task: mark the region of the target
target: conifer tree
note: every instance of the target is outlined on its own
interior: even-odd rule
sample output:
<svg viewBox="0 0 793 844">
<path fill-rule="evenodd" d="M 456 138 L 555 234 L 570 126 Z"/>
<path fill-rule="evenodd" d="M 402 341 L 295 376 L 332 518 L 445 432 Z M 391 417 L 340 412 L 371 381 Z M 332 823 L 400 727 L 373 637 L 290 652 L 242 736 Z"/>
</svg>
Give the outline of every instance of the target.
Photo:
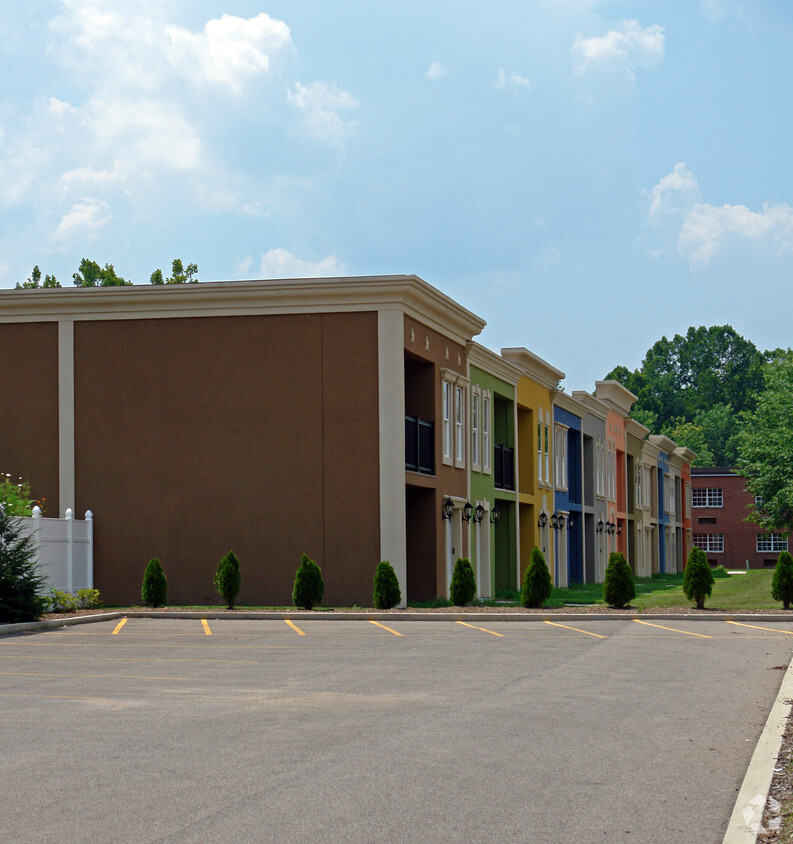
<svg viewBox="0 0 793 844">
<path fill-rule="evenodd" d="M 304 553 L 296 573 L 293 588 L 292 599 L 295 606 L 310 610 L 321 601 L 324 591 L 324 583 L 320 569 L 317 563 Z"/>
<path fill-rule="evenodd" d="M 791 601 L 793 598 L 793 556 L 787 551 L 782 551 L 779 556 L 775 568 L 772 580 L 772 596 L 774 600 L 783 602 L 784 609 L 789 609 Z"/>
<path fill-rule="evenodd" d="M 233 551 L 229 551 L 219 562 L 213 580 L 216 590 L 226 603 L 229 610 L 233 610 L 236 598 L 240 590 L 241 580 L 239 561 Z"/>
<path fill-rule="evenodd" d="M 714 578 L 712 571 L 705 554 L 700 548 L 694 546 L 691 550 L 684 573 L 683 590 L 687 598 L 694 600 L 697 609 L 704 609 L 705 598 L 711 595 Z"/>
<path fill-rule="evenodd" d="M 141 594 L 142 600 L 145 605 L 156 608 L 165 604 L 167 595 L 167 579 L 159 559 L 153 557 L 149 562 L 145 571 L 142 585 Z"/>
<path fill-rule="evenodd" d="M 541 607 L 550 596 L 552 591 L 552 583 L 551 576 L 543 555 L 536 545 L 531 554 L 530 562 L 524 574 L 521 591 L 521 603 L 523 607 Z"/>
<path fill-rule="evenodd" d="M 476 593 L 476 583 L 470 561 L 465 558 L 458 558 L 455 565 L 450 586 L 450 596 L 452 603 L 458 606 L 463 606 L 470 603 L 473 600 Z"/>
<path fill-rule="evenodd" d="M 634 577 L 631 569 L 624 556 L 621 552 L 611 552 L 604 576 L 604 599 L 608 606 L 616 608 L 625 608 L 636 595 Z"/>
<path fill-rule="evenodd" d="M 390 609 L 398 605 L 401 601 L 401 592 L 397 576 L 389 561 L 383 561 L 378 564 L 374 578 L 373 605 L 378 609 Z"/>
</svg>

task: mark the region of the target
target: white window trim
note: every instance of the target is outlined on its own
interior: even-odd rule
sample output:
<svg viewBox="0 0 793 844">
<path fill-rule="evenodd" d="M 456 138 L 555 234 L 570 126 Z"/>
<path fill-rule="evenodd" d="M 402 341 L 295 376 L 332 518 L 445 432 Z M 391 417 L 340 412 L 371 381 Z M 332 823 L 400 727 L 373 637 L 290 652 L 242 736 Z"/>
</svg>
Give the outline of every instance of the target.
<svg viewBox="0 0 793 844">
<path fill-rule="evenodd" d="M 477 386 L 472 386 L 471 391 L 471 458 L 472 470 L 481 471 L 481 389 Z"/>
<path fill-rule="evenodd" d="M 758 533 L 756 536 L 756 553 L 780 553 L 788 550 L 788 538 L 781 534 L 766 534 Z M 767 545 L 767 547 L 761 547 L 761 545 Z"/>
<path fill-rule="evenodd" d="M 482 390 L 482 457 L 481 468 L 483 473 L 488 474 L 492 473 L 491 461 L 492 423 L 492 395 L 490 390 Z"/>
<path fill-rule="evenodd" d="M 719 488 L 697 488 L 692 490 L 692 508 L 703 509 L 716 509 L 723 508 L 723 489 Z M 705 503 L 696 503 L 696 499 L 698 495 L 702 499 L 704 498 Z"/>
<path fill-rule="evenodd" d="M 441 385 L 442 393 L 442 462 L 446 465 L 452 465 L 453 456 L 452 447 L 452 424 L 453 386 L 451 382 L 447 380 L 443 380 Z"/>
<path fill-rule="evenodd" d="M 467 389 L 463 386 L 457 383 L 454 388 L 454 423 L 455 435 L 454 439 L 455 449 L 455 466 L 459 468 L 465 468 L 465 463 L 466 439 L 465 435 L 466 403 Z"/>
<path fill-rule="evenodd" d="M 560 491 L 568 491 L 568 486 L 567 447 L 568 427 L 556 422 L 554 429 L 554 478 L 555 488 Z"/>
<path fill-rule="evenodd" d="M 724 553 L 724 538 L 723 533 L 693 533 L 693 544 L 707 553 Z"/>
</svg>

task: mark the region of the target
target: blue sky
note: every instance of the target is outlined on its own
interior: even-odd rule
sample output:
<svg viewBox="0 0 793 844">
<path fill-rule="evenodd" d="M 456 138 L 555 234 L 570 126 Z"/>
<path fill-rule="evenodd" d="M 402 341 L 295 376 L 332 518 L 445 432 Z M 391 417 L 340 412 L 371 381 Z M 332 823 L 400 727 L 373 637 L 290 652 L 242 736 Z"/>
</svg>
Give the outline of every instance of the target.
<svg viewBox="0 0 793 844">
<path fill-rule="evenodd" d="M 35 0 L 5 6 L 0 24 L 0 288 L 26 280 L 35 264 L 67 286 L 82 257 L 113 264 L 118 274 L 141 284 L 175 257 L 199 264 L 201 280 L 415 272 L 488 320 L 481 341 L 490 348 L 524 345 L 567 373 L 566 389 L 589 389 L 617 363 L 636 367 L 653 341 L 697 325 L 730 324 L 762 349 L 790 345 L 793 220 L 790 85 L 793 78 L 793 5 L 786 0 L 545 0 L 328 2 L 268 0 Z"/>
</svg>

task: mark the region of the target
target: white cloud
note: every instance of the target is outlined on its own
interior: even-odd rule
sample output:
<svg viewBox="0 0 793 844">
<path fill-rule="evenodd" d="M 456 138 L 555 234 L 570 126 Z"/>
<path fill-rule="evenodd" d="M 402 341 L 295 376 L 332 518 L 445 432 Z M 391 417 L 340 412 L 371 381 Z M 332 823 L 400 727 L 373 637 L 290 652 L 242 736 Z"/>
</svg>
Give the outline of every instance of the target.
<svg viewBox="0 0 793 844">
<path fill-rule="evenodd" d="M 594 68 L 628 68 L 641 67 L 647 69 L 655 69 L 662 61 L 665 51 L 665 41 L 664 28 L 658 25 L 652 25 L 643 29 L 635 19 L 622 22 L 622 29 L 612 30 L 603 36 L 586 37 L 580 33 L 576 36 L 572 49 L 574 64 L 574 70 L 578 75 Z"/>
<path fill-rule="evenodd" d="M 444 67 L 441 62 L 436 60 L 432 62 L 426 74 L 426 78 L 433 81 L 437 81 L 447 76 L 447 71 Z"/>
<path fill-rule="evenodd" d="M 354 129 L 357 124 L 355 120 L 345 120 L 339 113 L 357 108 L 358 103 L 352 95 L 340 89 L 336 85 L 323 82 L 316 82 L 306 87 L 297 81 L 294 90 L 288 92 L 288 98 L 304 115 L 306 124 L 311 135 L 320 140 L 339 146 Z"/>
<path fill-rule="evenodd" d="M 292 45 L 289 27 L 283 22 L 262 13 L 253 18 L 247 19 L 225 14 L 221 18 L 208 21 L 203 32 L 194 33 L 182 27 L 170 26 L 165 29 L 171 43 L 168 53 L 169 60 L 177 69 L 194 78 L 226 86 L 236 93 L 240 93 L 245 79 L 270 72 L 272 59 Z"/>
<path fill-rule="evenodd" d="M 495 87 L 500 88 L 516 90 L 527 89 L 531 87 L 531 80 L 527 77 L 514 73 L 507 73 L 502 67 L 499 71 L 499 75 Z"/>
<path fill-rule="evenodd" d="M 107 203 L 101 200 L 85 199 L 76 204 L 72 208 L 61 220 L 54 233 L 55 239 L 61 241 L 69 239 L 78 239 L 82 242 L 92 243 L 98 230 L 109 222 L 111 218 L 110 209 Z"/>
<path fill-rule="evenodd" d="M 263 278 L 309 278 L 330 277 L 344 275 L 345 270 L 343 265 L 333 254 L 315 262 L 306 261 L 298 258 L 292 253 L 282 248 L 274 248 L 261 255 L 260 271 Z M 250 269 L 250 264 L 246 264 L 246 269 Z"/>
<path fill-rule="evenodd" d="M 703 201 L 697 181 L 684 164 L 678 163 L 672 172 L 660 180 L 650 193 L 650 205 L 648 220 L 653 228 L 674 237 L 677 249 L 688 261 L 692 268 L 704 267 L 722 249 L 729 245 L 740 247 L 752 243 L 774 254 L 793 252 L 793 207 L 787 204 L 764 204 L 762 211 L 756 212 L 743 205 L 728 205 L 716 206 Z"/>
</svg>

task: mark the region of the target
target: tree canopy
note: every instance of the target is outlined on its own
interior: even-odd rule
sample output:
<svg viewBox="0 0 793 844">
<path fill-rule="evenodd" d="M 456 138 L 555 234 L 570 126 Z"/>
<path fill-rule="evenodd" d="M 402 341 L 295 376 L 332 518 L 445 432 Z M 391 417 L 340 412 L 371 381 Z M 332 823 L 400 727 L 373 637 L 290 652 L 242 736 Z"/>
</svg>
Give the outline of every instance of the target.
<svg viewBox="0 0 793 844">
<path fill-rule="evenodd" d="M 106 264 L 103 268 L 96 262 L 83 257 L 78 272 L 73 274 L 74 285 L 78 287 L 88 287 L 131 286 L 133 283 L 117 275 L 112 264 Z"/>
<path fill-rule="evenodd" d="M 175 258 L 172 262 L 172 275 L 164 279 L 162 271 L 158 268 L 150 275 L 150 283 L 157 285 L 187 283 L 197 283 L 198 279 L 193 277 L 198 274 L 198 267 L 195 263 L 191 263 L 185 268 L 181 259 Z"/>
<path fill-rule="evenodd" d="M 740 426 L 740 414 L 754 409 L 757 396 L 763 388 L 763 368 L 765 355 L 728 325 L 707 327 L 690 327 L 685 336 L 676 334 L 671 340 L 664 336 L 648 350 L 640 368 L 632 371 L 624 366 L 615 367 L 606 377 L 620 382 L 638 397 L 630 415 L 652 430 L 668 435 L 680 445 L 687 446 L 699 454 L 695 465 L 735 465 L 738 456 L 737 437 Z"/>
<path fill-rule="evenodd" d="M 28 289 L 51 288 L 60 288 L 61 285 L 54 276 L 48 275 L 45 276 L 43 282 L 41 278 L 41 270 L 37 264 L 33 269 L 31 275 L 26 282 L 22 283 L 17 282 L 14 289 Z"/>
<path fill-rule="evenodd" d="M 764 367 L 764 388 L 758 397 L 755 409 L 747 414 L 738 438 L 741 474 L 746 478 L 746 488 L 759 501 L 750 518 L 770 530 L 779 529 L 790 531 L 793 527 L 793 352 L 789 349 L 785 352 L 777 350 Z"/>
</svg>

